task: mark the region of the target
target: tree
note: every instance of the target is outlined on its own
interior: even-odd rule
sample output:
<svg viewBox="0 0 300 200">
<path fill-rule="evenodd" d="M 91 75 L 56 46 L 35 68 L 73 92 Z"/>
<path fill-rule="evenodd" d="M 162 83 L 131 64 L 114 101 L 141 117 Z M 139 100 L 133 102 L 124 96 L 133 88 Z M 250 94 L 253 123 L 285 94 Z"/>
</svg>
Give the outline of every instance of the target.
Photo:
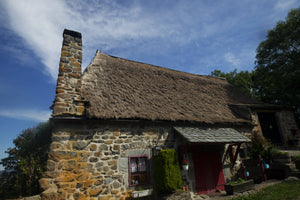
<svg viewBox="0 0 300 200">
<path fill-rule="evenodd" d="M 222 72 L 219 70 L 213 70 L 215 71 L 211 72 L 211 76 L 217 77 L 221 77 L 225 78 L 228 82 L 234 85 L 240 89 L 241 91 L 250 96 L 254 95 L 253 94 L 252 85 L 252 73 L 254 72 L 244 71 L 237 72 L 237 69 L 236 69 L 232 72 L 226 73 Z"/>
<path fill-rule="evenodd" d="M 288 14 L 285 21 L 278 22 L 275 28 L 268 31 L 267 39 L 259 44 L 257 51 L 255 64 L 256 64 L 253 78 L 254 88 L 257 99 L 258 99 L 266 103 L 276 104 L 295 107 L 295 113 L 298 120 L 300 115 L 300 40 L 300 6 L 299 8 L 291 10 Z"/>
<path fill-rule="evenodd" d="M 25 196 L 37 194 L 40 192 L 40 189 L 38 181 L 41 177 L 46 168 L 46 164 L 48 156 L 49 147 L 51 140 L 51 134 L 49 122 L 41 123 L 35 127 L 24 130 L 22 132 L 13 142 L 16 147 L 7 149 L 6 153 L 8 153 L 8 157 L 1 160 L 0 164 L 4 165 L 5 171 L 1 177 L 0 190 L 0 196 L 4 198 L 11 198 L 21 196 Z"/>
</svg>

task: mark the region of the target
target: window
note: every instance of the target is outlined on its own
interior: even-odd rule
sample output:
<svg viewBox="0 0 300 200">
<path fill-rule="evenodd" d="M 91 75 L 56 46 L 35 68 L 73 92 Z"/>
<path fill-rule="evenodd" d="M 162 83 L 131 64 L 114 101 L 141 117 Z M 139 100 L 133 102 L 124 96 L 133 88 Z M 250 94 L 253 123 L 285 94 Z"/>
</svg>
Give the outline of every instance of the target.
<svg viewBox="0 0 300 200">
<path fill-rule="evenodd" d="M 135 156 L 129 157 L 129 185 L 131 186 L 144 185 L 149 183 L 149 169 L 148 160 L 149 160 L 147 155 L 143 156 Z"/>
</svg>

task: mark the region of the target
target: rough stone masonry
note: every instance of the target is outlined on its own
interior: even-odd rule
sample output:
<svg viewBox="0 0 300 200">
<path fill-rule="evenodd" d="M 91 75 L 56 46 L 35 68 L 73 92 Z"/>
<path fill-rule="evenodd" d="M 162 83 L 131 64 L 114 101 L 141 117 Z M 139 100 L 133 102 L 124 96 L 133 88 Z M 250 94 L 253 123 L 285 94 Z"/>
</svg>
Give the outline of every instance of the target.
<svg viewBox="0 0 300 200">
<path fill-rule="evenodd" d="M 173 148 L 174 142 L 170 134 L 171 128 L 160 126 L 133 124 L 126 124 L 102 123 L 98 122 L 85 124 L 83 123 L 65 123 L 63 124 L 55 122 L 56 124 L 53 133 L 51 148 L 47 165 L 47 171 L 44 176 L 40 181 L 40 185 L 45 191 L 42 195 L 42 199 L 126 199 L 130 194 L 130 189 L 128 185 L 128 156 L 147 155 L 152 156 L 151 149 L 157 146 Z"/>
<path fill-rule="evenodd" d="M 84 104 L 80 95 L 81 91 L 81 74 L 82 52 L 82 44 L 81 33 L 65 30 L 63 34 L 63 42 L 61 52 L 61 56 L 59 66 L 59 71 L 56 90 L 56 95 L 53 107 L 53 116 L 62 115 L 82 115 L 84 112 Z"/>
</svg>

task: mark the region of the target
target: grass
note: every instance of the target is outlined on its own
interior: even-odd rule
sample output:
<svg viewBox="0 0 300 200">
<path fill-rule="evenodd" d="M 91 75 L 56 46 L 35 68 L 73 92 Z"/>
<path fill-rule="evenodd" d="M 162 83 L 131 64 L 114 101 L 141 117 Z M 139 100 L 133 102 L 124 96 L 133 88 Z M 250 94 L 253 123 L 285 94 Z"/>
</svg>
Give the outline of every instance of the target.
<svg viewBox="0 0 300 200">
<path fill-rule="evenodd" d="M 246 196 L 240 196 L 236 198 L 232 199 L 233 200 L 294 200 L 299 199 L 300 195 L 300 181 L 291 181 L 289 182 L 285 182 L 271 186 L 265 188 L 261 190 L 257 193 Z"/>
</svg>

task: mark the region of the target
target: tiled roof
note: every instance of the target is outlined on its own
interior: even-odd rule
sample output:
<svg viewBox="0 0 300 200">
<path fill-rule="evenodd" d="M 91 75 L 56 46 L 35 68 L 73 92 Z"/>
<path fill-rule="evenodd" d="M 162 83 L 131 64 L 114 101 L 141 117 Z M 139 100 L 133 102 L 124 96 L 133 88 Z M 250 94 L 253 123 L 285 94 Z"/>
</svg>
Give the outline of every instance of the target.
<svg viewBox="0 0 300 200">
<path fill-rule="evenodd" d="M 185 138 L 188 142 L 193 143 L 225 143 L 246 142 L 250 142 L 251 140 L 245 136 L 244 136 L 234 129 L 230 128 L 209 128 L 187 127 L 174 127 L 175 130 Z"/>
</svg>

